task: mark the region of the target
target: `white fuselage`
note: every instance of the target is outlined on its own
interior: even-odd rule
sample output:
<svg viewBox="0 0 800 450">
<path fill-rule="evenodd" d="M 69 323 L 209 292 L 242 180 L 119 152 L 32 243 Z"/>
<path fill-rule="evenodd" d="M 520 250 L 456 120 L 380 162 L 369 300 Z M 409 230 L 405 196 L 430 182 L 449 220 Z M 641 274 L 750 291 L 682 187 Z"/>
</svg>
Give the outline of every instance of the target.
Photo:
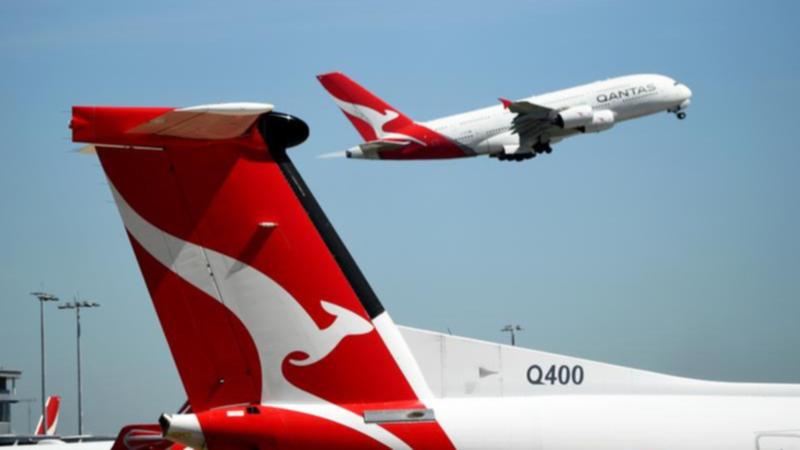
<svg viewBox="0 0 800 450">
<path fill-rule="evenodd" d="M 431 390 L 432 401 L 427 404 L 458 449 L 483 449 L 496 448 L 550 450 L 679 450 L 702 449 L 735 450 L 800 449 L 800 385 L 716 382 L 677 377 L 566 356 L 399 326 Z M 553 378 L 548 376 L 549 367 L 573 369 L 572 376 L 555 369 Z M 580 368 L 579 377 L 575 377 L 574 368 Z"/>
<path fill-rule="evenodd" d="M 612 112 L 614 119 L 612 124 L 664 111 L 677 112 L 687 107 L 690 101 L 691 95 L 689 88 L 669 77 L 653 74 L 641 74 L 614 78 L 522 99 L 535 104 L 559 110 L 577 106 L 588 105 L 595 112 L 607 110 Z M 468 148 L 477 154 L 496 154 L 520 144 L 520 136 L 511 130 L 512 122 L 516 115 L 502 105 L 497 105 L 429 121 L 422 124 Z M 581 133 L 575 129 L 560 129 L 556 128 L 541 137 L 541 142 L 546 143 L 556 142 L 568 136 Z"/>
<path fill-rule="evenodd" d="M 492 448 L 554 450 L 710 450 L 787 450 L 800 448 L 799 416 L 800 401 L 796 386 L 793 392 L 786 392 L 784 396 L 769 396 L 754 392 L 749 395 L 660 395 L 559 395 L 531 397 L 439 400 L 433 404 L 437 418 L 459 449 L 485 449 Z"/>
</svg>

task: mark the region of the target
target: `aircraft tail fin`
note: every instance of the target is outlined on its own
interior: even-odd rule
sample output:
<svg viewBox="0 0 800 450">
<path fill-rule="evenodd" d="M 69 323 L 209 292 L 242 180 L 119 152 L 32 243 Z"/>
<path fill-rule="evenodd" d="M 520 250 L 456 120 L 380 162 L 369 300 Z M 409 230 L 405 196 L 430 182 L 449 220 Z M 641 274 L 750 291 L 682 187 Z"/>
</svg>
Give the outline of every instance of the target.
<svg viewBox="0 0 800 450">
<path fill-rule="evenodd" d="M 414 123 L 411 119 L 351 79 L 341 72 L 332 72 L 317 76 L 318 80 L 333 98 L 345 115 L 351 122 L 366 142 L 392 137 L 392 132 L 398 131 Z"/>
<path fill-rule="evenodd" d="M 58 423 L 60 408 L 60 396 L 48 396 L 45 405 L 45 412 L 47 416 L 47 430 L 44 429 L 43 418 L 40 416 L 34 435 L 44 435 L 51 436 L 55 435 Z"/>
<path fill-rule="evenodd" d="M 73 140 L 94 143 L 193 410 L 194 415 L 245 414 L 243 405 L 265 405 L 285 412 L 287 408 L 309 415 L 359 432 L 391 447 L 424 439 L 428 442 L 448 442 L 435 420 L 416 421 L 414 428 L 365 422 L 364 415 L 368 410 L 423 409 L 430 392 L 408 347 L 286 153 L 286 148 L 304 141 L 309 131 L 299 118 L 271 111 L 253 117 L 249 128 L 241 128 L 241 117 L 210 112 L 191 133 L 196 137 L 137 130 L 177 111 L 169 108 L 124 108 L 74 107 L 72 120 Z M 222 136 L 207 131 L 231 120 L 238 125 Z"/>
</svg>

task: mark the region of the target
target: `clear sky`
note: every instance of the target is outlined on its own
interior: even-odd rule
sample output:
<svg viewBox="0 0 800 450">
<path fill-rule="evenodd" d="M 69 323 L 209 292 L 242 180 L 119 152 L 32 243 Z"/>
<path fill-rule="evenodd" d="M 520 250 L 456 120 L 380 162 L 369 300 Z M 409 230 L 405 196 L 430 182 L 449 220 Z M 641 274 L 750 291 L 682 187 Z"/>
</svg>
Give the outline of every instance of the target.
<svg viewBox="0 0 800 450">
<path fill-rule="evenodd" d="M 19 397 L 39 397 L 38 307 L 28 292 L 43 289 L 67 299 L 78 293 L 103 305 L 84 314 L 85 430 L 113 435 L 124 423 L 150 421 L 182 404 L 184 394 L 114 204 L 96 159 L 73 154 L 67 126 L 71 104 L 185 106 L 222 101 L 266 101 L 305 119 L 312 129 L 309 142 L 292 152 L 296 164 L 396 322 L 488 340 L 507 340 L 499 329 L 508 322 L 521 324 L 520 345 L 685 376 L 741 381 L 800 382 L 800 180 L 800 149 L 796 141 L 800 87 L 800 2 L 683 1 L 661 2 L 593 1 L 493 1 L 75 2 L 35 1 L 0 2 L 0 106 L 0 365 L 23 370 Z M 608 132 L 564 141 L 552 154 L 522 163 L 503 163 L 487 158 L 442 162 L 391 163 L 316 159 L 319 154 L 346 149 L 361 140 L 315 79 L 315 74 L 341 69 L 414 119 L 425 120 L 493 104 L 499 96 L 518 98 L 618 75 L 659 72 L 690 85 L 695 95 L 686 121 L 664 113 L 621 125 Z M 48 305 L 49 391 L 63 395 L 62 433 L 76 432 L 74 316 Z M 27 432 L 27 410 L 22 405 L 14 409 L 16 431 Z"/>
</svg>

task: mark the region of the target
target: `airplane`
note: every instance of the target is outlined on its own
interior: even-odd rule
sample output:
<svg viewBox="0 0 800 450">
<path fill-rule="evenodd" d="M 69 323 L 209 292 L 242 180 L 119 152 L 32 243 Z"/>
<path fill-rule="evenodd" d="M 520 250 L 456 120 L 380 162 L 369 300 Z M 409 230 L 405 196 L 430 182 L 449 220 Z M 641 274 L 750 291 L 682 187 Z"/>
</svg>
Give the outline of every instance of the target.
<svg viewBox="0 0 800 450">
<path fill-rule="evenodd" d="M 504 161 L 523 161 L 544 153 L 551 153 L 553 144 L 571 136 L 608 130 L 617 123 L 665 111 L 676 114 L 678 120 L 686 117 L 685 109 L 691 104 L 692 92 L 686 85 L 666 76 L 654 74 L 641 74 L 618 77 L 513 101 L 499 98 L 501 104 L 425 122 L 414 121 L 340 72 L 318 75 L 318 79 L 366 142 L 342 152 L 329 153 L 321 157 L 343 156 L 357 159 L 409 160 L 458 158 L 485 155 Z"/>
<path fill-rule="evenodd" d="M 22 443 L 36 443 L 57 437 L 55 433 L 57 428 L 60 409 L 60 396 L 48 396 L 45 401 L 45 412 L 47 415 L 47 430 L 43 425 L 43 416 L 40 415 L 35 429 L 33 435 L 17 434 L 0 434 L 0 446 L 9 445 L 16 445 Z"/>
<path fill-rule="evenodd" d="M 61 400 L 60 396 L 47 396 L 45 404 L 45 411 L 47 415 L 47 430 L 44 429 L 43 420 L 41 415 L 33 435 L 8 434 L 0 435 L 0 446 L 47 445 L 51 447 L 57 447 L 61 446 L 72 450 L 109 450 L 114 440 L 108 437 L 87 435 L 63 436 L 56 434 L 60 413 L 60 406 Z"/>
<path fill-rule="evenodd" d="M 264 103 L 238 103 L 179 108 L 73 106 L 70 125 L 73 141 L 88 144 L 82 151 L 98 155 L 193 412 L 161 415 L 158 422 L 164 439 L 199 450 L 303 449 L 320 448 L 615 450 L 761 449 L 800 449 L 800 385 L 720 382 L 691 379 L 396 325 L 339 237 L 288 155 L 288 149 L 303 142 L 310 132 L 304 121 Z"/>
</svg>

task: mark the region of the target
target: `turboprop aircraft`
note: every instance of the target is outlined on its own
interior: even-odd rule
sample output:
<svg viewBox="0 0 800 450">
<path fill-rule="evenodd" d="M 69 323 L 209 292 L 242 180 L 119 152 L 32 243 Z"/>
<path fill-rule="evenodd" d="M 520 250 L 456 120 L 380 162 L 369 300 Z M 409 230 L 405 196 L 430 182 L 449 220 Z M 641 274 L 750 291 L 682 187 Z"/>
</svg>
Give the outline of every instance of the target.
<svg viewBox="0 0 800 450">
<path fill-rule="evenodd" d="M 286 149 L 305 141 L 309 130 L 303 121 L 265 104 L 224 104 L 185 108 L 73 107 L 71 125 L 73 141 L 90 144 L 86 151 L 98 154 L 193 412 L 161 415 L 158 423 L 165 439 L 197 449 L 215 450 L 367 448 L 599 450 L 800 449 L 800 385 L 714 382 L 688 379 L 396 325 L 354 261 L 290 159 Z"/>
<path fill-rule="evenodd" d="M 684 119 L 693 94 L 686 85 L 664 75 L 646 74 L 623 76 L 513 101 L 501 98 L 498 105 L 424 122 L 416 122 L 365 89 L 342 73 L 334 72 L 317 76 L 319 80 L 366 142 L 344 152 L 330 153 L 322 157 L 345 156 L 349 158 L 400 160 L 439 159 L 486 155 L 505 161 L 522 161 L 543 153 L 551 153 L 553 144 L 570 136 L 603 131 L 611 128 L 617 123 L 664 111 L 676 114 L 679 119 Z"/>
</svg>

